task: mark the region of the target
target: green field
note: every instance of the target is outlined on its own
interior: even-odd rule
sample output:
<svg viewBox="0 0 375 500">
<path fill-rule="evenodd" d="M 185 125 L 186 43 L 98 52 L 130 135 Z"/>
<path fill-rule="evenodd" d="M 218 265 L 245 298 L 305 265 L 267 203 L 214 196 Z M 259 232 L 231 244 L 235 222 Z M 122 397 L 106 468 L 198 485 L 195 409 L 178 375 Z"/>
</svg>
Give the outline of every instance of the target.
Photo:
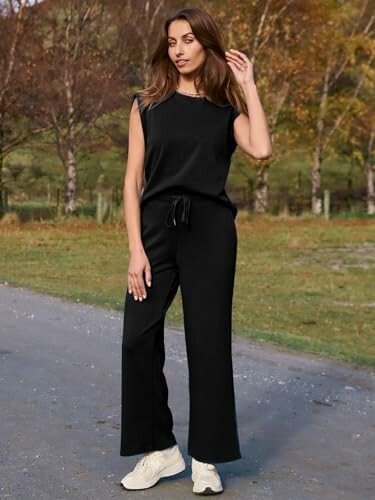
<svg viewBox="0 0 375 500">
<path fill-rule="evenodd" d="M 238 233 L 238 252 L 233 311 L 233 333 L 259 341 L 264 341 L 290 348 L 373 368 L 375 363 L 375 225 L 372 219 L 333 219 L 329 222 L 312 216 L 292 217 L 253 216 L 239 212 L 236 221 Z M 0 281 L 79 301 L 122 310 L 126 286 L 128 257 L 127 236 L 122 222 L 98 226 L 91 220 L 82 216 L 70 221 L 50 222 L 31 222 L 20 225 L 0 225 Z M 182 326 L 181 296 L 180 291 L 168 312 L 166 323 L 172 326 Z"/>
</svg>

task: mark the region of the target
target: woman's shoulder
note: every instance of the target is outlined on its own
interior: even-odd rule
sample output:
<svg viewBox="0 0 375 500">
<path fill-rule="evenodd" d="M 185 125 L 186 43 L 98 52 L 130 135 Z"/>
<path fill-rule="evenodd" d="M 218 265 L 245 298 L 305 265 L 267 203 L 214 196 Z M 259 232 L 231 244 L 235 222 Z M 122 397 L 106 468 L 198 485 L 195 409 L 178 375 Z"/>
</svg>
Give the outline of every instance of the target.
<svg viewBox="0 0 375 500">
<path fill-rule="evenodd" d="M 141 91 L 137 91 L 133 92 L 132 97 L 132 101 L 136 100 L 141 111 L 141 112 L 145 111 L 149 112 L 171 98 L 174 94 L 173 92 L 171 93 L 163 99 L 161 100 L 149 100 L 144 98 L 143 94 L 143 90 L 139 90 Z"/>
<path fill-rule="evenodd" d="M 147 107 L 145 103 L 145 101 L 142 94 L 140 93 L 143 91 L 136 91 L 132 93 L 132 104 L 135 100 L 137 102 L 138 108 L 140 112 L 142 115 L 147 111 Z"/>
<path fill-rule="evenodd" d="M 139 91 L 135 91 L 137 92 L 133 92 L 132 97 L 133 102 L 135 99 L 138 103 L 139 104 L 143 102 L 143 97 Z"/>
</svg>

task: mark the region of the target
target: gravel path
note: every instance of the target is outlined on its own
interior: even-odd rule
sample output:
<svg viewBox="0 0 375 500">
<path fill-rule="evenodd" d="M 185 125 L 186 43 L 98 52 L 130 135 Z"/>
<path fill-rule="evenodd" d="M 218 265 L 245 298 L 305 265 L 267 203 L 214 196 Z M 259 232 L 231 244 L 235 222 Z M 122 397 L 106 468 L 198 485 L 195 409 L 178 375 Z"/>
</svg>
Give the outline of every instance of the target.
<svg viewBox="0 0 375 500">
<path fill-rule="evenodd" d="M 191 458 L 186 451 L 188 407 L 188 374 L 183 330 L 171 329 L 166 330 L 166 360 L 165 373 L 169 384 L 170 404 L 174 417 L 174 430 L 187 464 L 186 470 L 174 478 L 162 479 L 154 488 L 128 493 L 118 483 L 141 456 L 123 457 L 119 456 L 122 316 L 119 312 L 59 299 L 3 284 L 0 291 L 0 498 L 31 499 L 88 499 L 92 500 L 149 498 L 154 500 L 198 498 L 192 493 L 190 473 Z M 242 459 L 224 464 L 217 464 L 225 489 L 222 499 L 326 500 L 371 500 L 375 489 L 375 375 L 370 371 L 308 355 L 296 354 L 272 346 L 235 337 L 233 344 L 235 385 Z"/>
</svg>

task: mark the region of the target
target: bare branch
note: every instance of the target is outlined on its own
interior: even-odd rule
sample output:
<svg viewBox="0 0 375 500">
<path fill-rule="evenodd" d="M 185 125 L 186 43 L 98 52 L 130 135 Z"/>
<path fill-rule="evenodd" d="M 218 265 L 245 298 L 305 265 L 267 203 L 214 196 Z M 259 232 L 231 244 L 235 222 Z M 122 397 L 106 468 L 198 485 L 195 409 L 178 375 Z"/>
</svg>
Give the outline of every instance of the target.
<svg viewBox="0 0 375 500">
<path fill-rule="evenodd" d="M 16 26 L 13 39 L 10 50 L 7 69 L 6 68 L 4 81 L 0 90 L 0 106 L 2 108 L 5 94 L 6 90 L 7 91 L 12 74 L 14 68 L 15 62 L 15 55 L 17 46 L 19 41 L 22 28 L 23 16 L 24 9 L 26 4 L 26 0 L 20 1 L 20 6 L 17 15 L 16 22 Z M 10 6 L 12 3 L 10 0 Z"/>
</svg>

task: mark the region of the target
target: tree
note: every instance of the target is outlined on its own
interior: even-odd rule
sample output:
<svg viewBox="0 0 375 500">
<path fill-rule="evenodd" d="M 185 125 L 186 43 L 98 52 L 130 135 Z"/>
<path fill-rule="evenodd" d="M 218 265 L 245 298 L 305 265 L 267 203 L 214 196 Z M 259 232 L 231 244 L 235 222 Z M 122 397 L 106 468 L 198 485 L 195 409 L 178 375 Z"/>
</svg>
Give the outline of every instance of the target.
<svg viewBox="0 0 375 500">
<path fill-rule="evenodd" d="M 372 38 L 374 33 L 375 15 L 368 0 L 360 2 L 354 2 L 347 3 L 332 1 L 327 1 L 325 7 L 326 23 L 318 27 L 314 39 L 314 45 L 313 49 L 315 53 L 314 66 L 316 77 L 311 78 L 311 86 L 317 91 L 317 98 L 312 108 L 311 118 L 315 121 L 315 131 L 313 155 L 313 164 L 311 174 L 311 206 L 313 214 L 320 214 L 322 209 L 321 198 L 321 165 L 328 152 L 333 137 L 344 120 L 347 119 L 359 94 L 375 55 Z"/>
<path fill-rule="evenodd" d="M 374 78 L 367 78 L 367 85 L 364 85 L 361 92 L 353 106 L 353 111 L 350 116 L 350 119 L 345 121 L 340 127 L 336 135 L 335 148 L 340 154 L 350 157 L 352 164 L 358 165 L 362 170 L 365 183 L 367 213 L 370 215 L 375 215 L 375 178 L 374 157 L 375 135 L 375 103 L 373 98 L 374 92 Z"/>
<path fill-rule="evenodd" d="M 239 0 L 227 2 L 222 10 L 218 5 L 217 17 L 226 21 L 229 46 L 233 46 L 246 53 L 254 65 L 255 80 L 266 112 L 272 141 L 275 145 L 272 157 L 266 160 L 248 160 L 255 165 L 256 173 L 256 180 L 254 188 L 254 212 L 261 213 L 267 211 L 269 207 L 269 169 L 283 152 L 283 144 L 291 145 L 289 141 L 291 137 L 298 138 L 290 133 L 279 147 L 280 135 L 280 125 L 284 119 L 283 110 L 288 103 L 293 79 L 303 64 L 304 53 L 301 49 L 304 34 L 303 21 L 306 12 L 310 7 L 310 1 L 301 3 L 294 0 L 268 0 L 264 1 L 256 0 L 248 1 Z"/>
<path fill-rule="evenodd" d="M 27 0 L 10 0 L 0 3 L 0 27 L 2 35 L 0 39 L 0 59 L 2 63 L 0 67 L 0 217 L 5 210 L 3 194 L 7 181 L 4 176 L 4 160 L 8 154 L 32 137 L 44 131 L 44 127 L 40 127 L 26 120 L 28 103 L 24 100 L 25 90 L 31 83 L 30 61 L 28 57 L 26 40 L 28 32 L 32 31 L 33 21 L 32 10 Z"/>
<path fill-rule="evenodd" d="M 105 2 L 97 0 L 56 0 L 40 6 L 40 22 L 35 38 L 38 47 L 35 51 L 34 74 L 38 76 L 38 84 L 28 92 L 35 105 L 34 119 L 40 123 L 52 128 L 56 150 L 66 173 L 66 213 L 71 214 L 76 211 L 77 179 L 77 155 L 81 141 L 88 136 L 101 114 L 117 108 L 122 104 L 121 90 L 125 82 L 126 68 L 122 63 L 121 44 L 118 37 L 122 32 L 112 28 L 118 26 L 114 16 L 119 15 L 123 22 L 122 14 L 126 7 L 119 2 Z"/>
</svg>

